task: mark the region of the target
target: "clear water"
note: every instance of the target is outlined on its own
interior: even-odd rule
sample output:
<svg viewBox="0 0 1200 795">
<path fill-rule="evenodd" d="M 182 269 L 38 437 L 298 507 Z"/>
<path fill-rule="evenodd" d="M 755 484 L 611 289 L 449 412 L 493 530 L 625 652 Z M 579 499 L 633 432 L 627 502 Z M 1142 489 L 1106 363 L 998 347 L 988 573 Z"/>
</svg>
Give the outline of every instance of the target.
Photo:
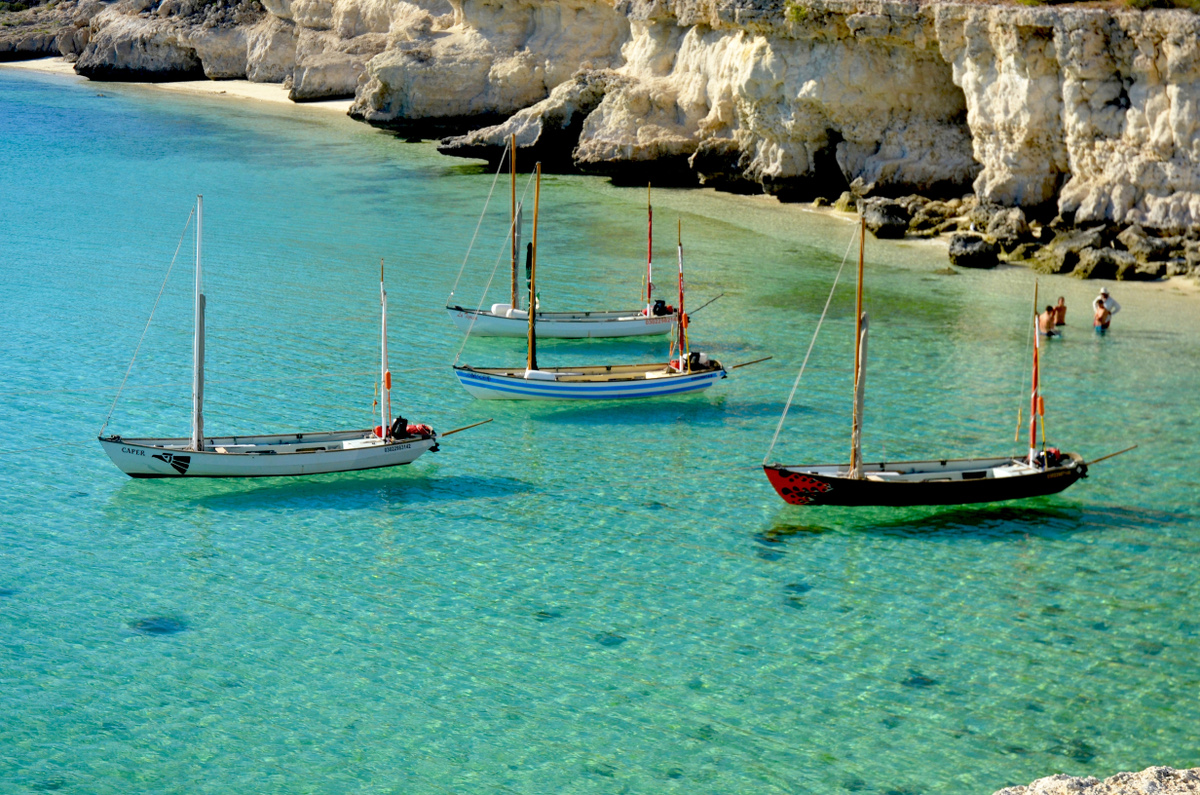
<svg viewBox="0 0 1200 795">
<path fill-rule="evenodd" d="M 559 405 L 471 401 L 448 369 L 462 342 L 442 310 L 491 182 L 491 173 L 332 114 L 0 72 L 0 792 L 755 792 L 982 793 L 1059 771 L 1080 774 L 1200 763 L 1197 553 L 1198 296 L 1166 285 L 1118 285 L 1123 310 L 1105 339 L 1083 326 L 1092 285 L 1044 278 L 1042 292 L 1068 298 L 1068 337 L 1045 348 L 1049 440 L 1090 457 L 1140 443 L 1061 496 L 995 507 L 934 510 L 806 510 L 783 505 L 757 469 L 853 228 L 843 220 L 755 198 L 656 190 L 661 284 L 673 282 L 672 222 L 683 218 L 691 307 L 723 291 L 726 296 L 695 317 L 693 341 L 729 364 L 774 355 L 701 395 L 649 403 Z M 406 469 L 293 481 L 133 481 L 119 474 L 94 443 L 198 192 L 206 195 L 210 433 L 357 427 L 372 425 L 378 258 L 387 259 L 397 403 L 406 416 L 446 429 L 494 416 Z M 944 252 L 930 243 L 870 243 L 867 304 L 874 319 L 866 443 L 869 457 L 936 457 L 1011 452 L 1027 363 L 1032 274 L 1018 268 L 943 276 Z M 644 194 L 593 178 L 553 176 L 543 181 L 542 303 L 563 308 L 634 306 L 643 254 Z M 108 430 L 133 435 L 186 435 L 190 344 L 190 259 L 186 243 Z M 852 287 L 843 282 L 774 458 L 795 463 L 846 458 Z M 543 364 L 662 359 L 662 341 L 543 341 Z M 475 303 L 503 244 L 504 202 L 499 192 L 457 295 Z M 520 359 L 519 342 L 483 339 L 466 345 L 463 362 L 500 365 Z"/>
</svg>

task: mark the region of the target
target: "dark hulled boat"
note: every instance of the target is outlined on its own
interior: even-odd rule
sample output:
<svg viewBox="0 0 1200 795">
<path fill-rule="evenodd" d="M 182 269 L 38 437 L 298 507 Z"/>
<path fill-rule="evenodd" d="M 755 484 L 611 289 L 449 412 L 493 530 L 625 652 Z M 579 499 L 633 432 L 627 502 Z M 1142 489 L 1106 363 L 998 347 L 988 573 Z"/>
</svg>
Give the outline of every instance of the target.
<svg viewBox="0 0 1200 795">
<path fill-rule="evenodd" d="M 1076 454 L 1056 455 L 1048 449 L 1049 466 L 1030 466 L 1024 457 L 876 463 L 862 464 L 862 478 L 849 477 L 849 465 L 786 466 L 778 464 L 765 465 L 764 470 L 771 484 L 787 503 L 798 505 L 883 506 L 950 505 L 993 502 L 1042 496 L 1060 492 L 1087 475 L 1087 464 Z"/>
<path fill-rule="evenodd" d="M 1079 455 L 1045 447 L 1044 438 L 1040 452 L 1037 440 L 1038 418 L 1044 415 L 1044 403 L 1040 392 L 1038 335 L 1035 327 L 1028 453 L 1024 456 L 920 461 L 862 463 L 861 430 L 865 388 L 868 320 L 862 309 L 863 253 L 865 226 L 860 224 L 860 243 L 858 267 L 854 396 L 850 463 L 838 465 L 787 465 L 763 462 L 764 471 L 771 484 L 786 502 L 796 505 L 885 506 L 954 505 L 995 502 L 1057 494 L 1087 475 L 1088 465 Z M 1035 286 L 1034 306 L 1036 323 L 1037 292 Z"/>
</svg>

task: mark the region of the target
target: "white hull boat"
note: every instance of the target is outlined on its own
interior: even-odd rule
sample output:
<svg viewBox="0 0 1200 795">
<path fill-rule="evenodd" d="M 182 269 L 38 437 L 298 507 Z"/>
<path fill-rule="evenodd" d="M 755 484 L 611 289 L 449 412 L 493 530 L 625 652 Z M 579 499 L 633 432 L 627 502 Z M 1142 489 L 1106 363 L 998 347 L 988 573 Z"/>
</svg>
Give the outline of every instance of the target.
<svg viewBox="0 0 1200 795">
<path fill-rule="evenodd" d="M 437 450 L 437 441 L 432 435 L 395 439 L 381 439 L 370 429 L 365 430 L 294 434 L 274 436 L 213 437 L 204 439 L 204 450 L 192 450 L 190 439 L 125 439 L 115 436 L 100 439 L 100 443 L 112 461 L 126 474 L 136 478 L 191 477 L 257 477 L 294 476 L 365 470 L 409 464 L 425 452 Z"/>
<path fill-rule="evenodd" d="M 705 390 L 728 375 L 724 367 L 701 352 L 691 352 L 687 337 L 687 316 L 683 309 L 684 295 L 682 242 L 678 243 L 679 271 L 679 322 L 672 322 L 675 316 L 663 317 L 677 333 L 666 363 L 542 368 L 537 365 L 536 339 L 544 334 L 543 312 L 530 317 L 527 312 L 521 312 L 527 344 L 525 365 L 521 367 L 487 367 L 453 366 L 460 383 L 473 397 L 480 399 L 562 399 L 583 400 L 651 398 Z M 529 306 L 536 306 L 538 219 L 541 165 L 535 167 L 536 176 L 529 277 Z M 621 322 L 618 317 L 595 320 L 595 325 Z M 502 308 L 509 314 L 515 314 L 510 305 L 493 305 L 494 313 Z M 479 322 L 481 316 L 467 317 L 467 323 Z M 618 315 L 621 313 L 587 313 L 593 316 Z M 651 310 L 648 319 L 655 319 Z"/>
<path fill-rule="evenodd" d="M 374 429 L 263 435 L 209 437 L 204 434 L 203 409 L 204 387 L 205 305 L 201 275 L 202 223 L 203 199 L 197 196 L 192 411 L 192 430 L 190 438 L 124 438 L 118 435 L 103 436 L 103 426 L 98 439 L 105 452 L 120 470 L 134 478 L 227 477 L 260 477 L 293 476 L 355 471 L 405 465 L 427 451 L 438 451 L 437 434 L 426 425 L 412 425 L 398 416 L 393 423 L 390 403 L 391 381 L 387 349 L 387 297 L 384 289 L 382 263 L 380 272 L 381 326 L 381 377 L 380 426 Z"/>
<path fill-rule="evenodd" d="M 608 310 L 587 312 L 537 312 L 535 317 L 536 333 L 541 338 L 569 338 L 573 339 L 663 335 L 673 331 L 676 313 L 657 316 L 638 310 L 620 311 Z M 514 309 L 508 304 L 494 304 L 490 310 L 476 310 L 455 305 L 446 307 L 455 325 L 465 333 L 481 336 L 516 337 L 527 337 L 528 315 L 526 310 Z"/>
<path fill-rule="evenodd" d="M 539 337 L 577 339 L 664 335 L 673 331 L 679 310 L 653 298 L 652 234 L 653 226 L 652 210 L 648 202 L 648 233 L 644 307 L 627 310 L 568 311 L 542 311 L 539 305 L 534 319 Z M 507 150 L 511 175 L 511 215 L 509 235 L 511 243 L 511 293 L 509 302 L 492 304 L 490 310 L 466 308 L 449 302 L 446 308 L 456 327 L 468 335 L 500 337 L 526 337 L 527 331 L 528 311 L 521 308 L 518 269 L 521 245 L 522 209 L 516 194 L 515 136 L 511 136 Z M 527 260 L 527 275 L 530 266 Z"/>
<path fill-rule="evenodd" d="M 682 394 L 704 390 L 726 377 L 727 373 L 718 361 L 706 361 L 687 371 L 681 371 L 667 363 L 650 364 L 551 368 L 529 371 L 523 369 L 455 367 L 455 373 L 463 387 L 477 399 L 568 399 L 581 400 L 646 398 Z"/>
</svg>

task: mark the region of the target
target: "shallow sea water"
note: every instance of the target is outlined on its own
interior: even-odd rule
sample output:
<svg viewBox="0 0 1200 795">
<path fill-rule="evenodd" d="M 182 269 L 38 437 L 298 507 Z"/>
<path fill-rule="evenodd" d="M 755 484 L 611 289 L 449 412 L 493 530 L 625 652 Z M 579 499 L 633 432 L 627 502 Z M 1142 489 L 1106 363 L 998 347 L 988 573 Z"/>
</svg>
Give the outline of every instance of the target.
<svg viewBox="0 0 1200 795">
<path fill-rule="evenodd" d="M 982 793 L 1056 772 L 1104 776 L 1120 770 L 1200 764 L 1197 553 L 1199 296 L 1167 285 L 1115 285 L 1123 310 L 1104 339 L 1084 327 L 1092 284 L 1043 277 L 1043 296 L 1068 298 L 1068 336 L 1044 348 L 1049 441 L 1091 457 L 1140 443 L 1061 496 L 989 507 L 899 510 L 796 509 L 781 503 L 758 468 L 854 227 L 845 220 L 755 198 L 656 189 L 658 282 L 673 283 L 673 222 L 683 218 L 689 307 L 726 293 L 693 320 L 692 343 L 729 363 L 774 355 L 700 395 L 658 402 L 564 404 L 472 401 L 448 369 L 463 343 L 443 309 L 492 181 L 490 171 L 330 113 L 0 72 L 0 792 L 393 792 Z M 495 417 L 406 468 L 291 481 L 132 481 L 116 471 L 95 442 L 197 194 L 205 193 L 209 433 L 369 426 L 375 373 L 378 258 L 387 259 L 395 405 L 441 430 Z M 1018 268 L 944 276 L 944 250 L 929 242 L 868 243 L 867 307 L 873 319 L 865 443 L 869 460 L 1017 452 L 1013 434 L 1025 390 L 1033 274 Z M 543 181 L 542 305 L 558 308 L 635 305 L 644 250 L 644 192 L 582 176 L 549 176 Z M 190 357 L 190 255 L 186 241 L 108 431 L 133 435 L 186 435 Z M 848 441 L 852 284 L 844 278 L 773 459 L 791 462 L 844 460 Z M 542 341 L 542 364 L 661 360 L 663 341 Z M 503 182 L 454 299 L 475 304 L 504 243 Z M 522 357 L 520 341 L 470 340 L 461 356 L 469 364 L 506 364 Z M 505 300 L 503 267 L 489 300 Z"/>
</svg>

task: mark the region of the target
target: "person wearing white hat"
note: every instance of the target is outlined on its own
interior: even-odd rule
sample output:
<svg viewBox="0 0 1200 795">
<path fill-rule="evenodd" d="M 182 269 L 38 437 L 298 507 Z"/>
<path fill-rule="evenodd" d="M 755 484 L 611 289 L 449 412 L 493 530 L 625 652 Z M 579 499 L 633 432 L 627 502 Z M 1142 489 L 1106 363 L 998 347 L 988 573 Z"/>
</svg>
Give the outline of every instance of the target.
<svg viewBox="0 0 1200 795">
<path fill-rule="evenodd" d="M 1113 315 L 1120 311 L 1120 306 L 1109 294 L 1106 288 L 1102 287 L 1098 296 L 1093 302 L 1094 318 L 1094 327 L 1097 332 L 1103 332 L 1108 330 Z"/>
</svg>

